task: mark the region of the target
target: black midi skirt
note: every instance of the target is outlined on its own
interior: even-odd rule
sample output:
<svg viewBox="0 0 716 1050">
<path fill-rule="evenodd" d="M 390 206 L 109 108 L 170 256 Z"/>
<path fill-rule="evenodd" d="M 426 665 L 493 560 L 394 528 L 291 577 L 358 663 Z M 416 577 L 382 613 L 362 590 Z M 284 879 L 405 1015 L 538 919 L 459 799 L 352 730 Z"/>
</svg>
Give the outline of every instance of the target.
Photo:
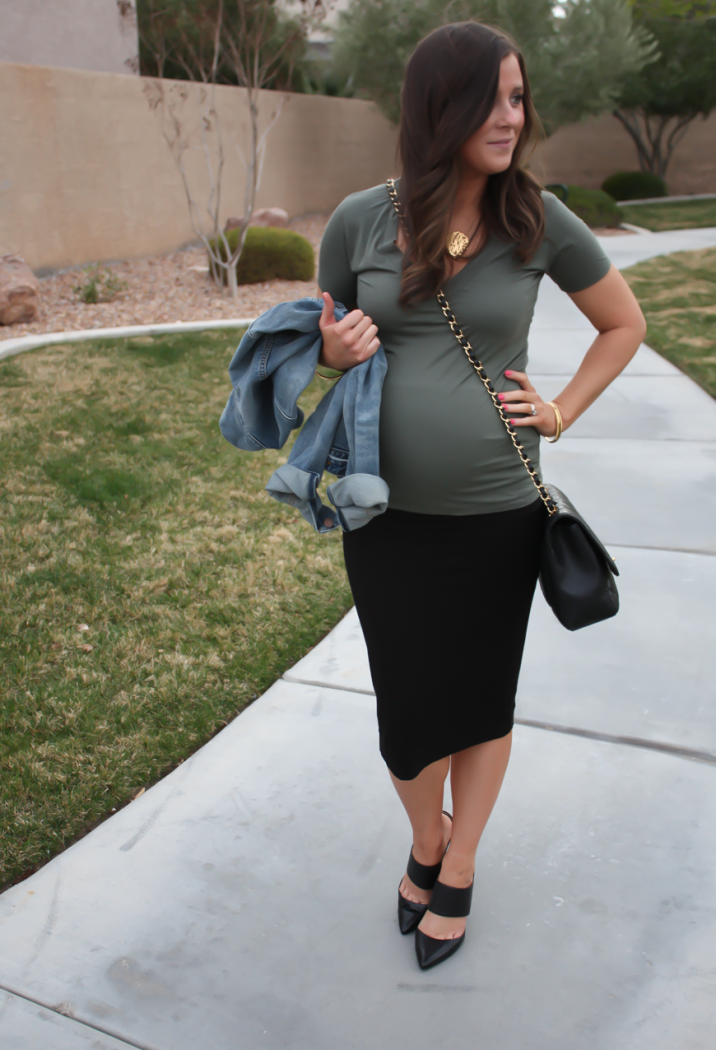
<svg viewBox="0 0 716 1050">
<path fill-rule="evenodd" d="M 469 747 L 507 735 L 513 727 L 516 690 L 531 605 L 536 584 L 546 512 L 540 499 L 518 510 L 467 516 L 426 515 L 389 509 L 366 526 L 343 535 L 345 561 L 357 611 L 365 637 L 376 696 L 381 753 L 392 773 L 400 780 L 414 779 L 428 764 Z"/>
</svg>

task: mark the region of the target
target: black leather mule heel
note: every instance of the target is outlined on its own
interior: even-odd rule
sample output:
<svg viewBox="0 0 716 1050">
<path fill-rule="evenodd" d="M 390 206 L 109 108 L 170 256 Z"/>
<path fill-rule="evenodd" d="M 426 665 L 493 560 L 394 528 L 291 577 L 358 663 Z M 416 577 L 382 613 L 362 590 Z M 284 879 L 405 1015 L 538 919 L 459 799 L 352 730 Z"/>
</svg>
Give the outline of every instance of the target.
<svg viewBox="0 0 716 1050">
<path fill-rule="evenodd" d="M 452 887 L 437 881 L 434 888 L 429 906 L 425 910 L 444 917 L 455 918 L 467 917 L 470 912 L 474 881 L 466 888 Z M 465 934 L 447 940 L 430 937 L 417 928 L 415 944 L 418 963 L 421 969 L 425 970 L 442 962 L 457 951 L 465 939 Z"/>
<path fill-rule="evenodd" d="M 435 886 L 441 870 L 442 860 L 436 864 L 431 866 L 423 865 L 416 861 L 411 848 L 410 855 L 405 873 L 415 886 L 426 891 L 432 890 Z M 421 904 L 410 901 L 402 896 L 399 885 L 398 902 L 398 922 L 401 933 L 405 935 L 415 931 L 428 908 L 428 904 Z M 452 821 L 452 815 L 446 811 L 441 812 Z"/>
</svg>

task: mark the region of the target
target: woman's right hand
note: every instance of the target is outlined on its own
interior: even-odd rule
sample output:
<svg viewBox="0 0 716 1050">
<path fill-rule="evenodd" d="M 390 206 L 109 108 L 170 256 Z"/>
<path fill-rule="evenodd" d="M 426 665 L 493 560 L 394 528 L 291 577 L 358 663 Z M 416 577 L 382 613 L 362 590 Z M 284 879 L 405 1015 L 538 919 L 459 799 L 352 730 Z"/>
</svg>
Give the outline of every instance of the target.
<svg viewBox="0 0 716 1050">
<path fill-rule="evenodd" d="M 380 342 L 377 336 L 377 326 L 359 309 L 352 310 L 340 322 L 336 321 L 334 311 L 334 301 L 328 292 L 321 293 L 324 303 L 319 325 L 323 338 L 323 344 L 319 360 L 319 364 L 341 371 L 345 371 L 371 357 L 377 350 Z"/>
</svg>

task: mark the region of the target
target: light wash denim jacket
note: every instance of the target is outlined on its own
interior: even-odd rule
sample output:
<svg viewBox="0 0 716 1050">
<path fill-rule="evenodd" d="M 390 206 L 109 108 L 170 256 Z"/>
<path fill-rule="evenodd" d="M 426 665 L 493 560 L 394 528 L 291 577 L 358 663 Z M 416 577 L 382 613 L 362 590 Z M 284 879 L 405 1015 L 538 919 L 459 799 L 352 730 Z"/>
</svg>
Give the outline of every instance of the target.
<svg viewBox="0 0 716 1050">
<path fill-rule="evenodd" d="M 379 419 L 382 385 L 388 367 L 382 345 L 372 357 L 351 369 L 331 387 L 306 422 L 296 440 L 287 463 L 276 470 L 265 487 L 273 498 L 293 506 L 320 532 L 329 532 L 340 526 L 347 531 L 359 528 L 387 509 L 389 488 L 379 474 Z M 313 379 L 322 344 L 319 321 L 324 301 L 308 297 L 274 306 L 250 324 L 228 368 L 234 390 L 219 420 L 222 433 L 231 444 L 248 451 L 283 447 L 292 430 L 302 425 L 305 416 L 297 403 L 300 395 Z M 327 494 L 336 511 L 323 504 L 317 492 L 324 469 L 340 478 L 327 487 Z M 342 304 L 335 303 L 336 321 L 348 313 Z"/>
</svg>

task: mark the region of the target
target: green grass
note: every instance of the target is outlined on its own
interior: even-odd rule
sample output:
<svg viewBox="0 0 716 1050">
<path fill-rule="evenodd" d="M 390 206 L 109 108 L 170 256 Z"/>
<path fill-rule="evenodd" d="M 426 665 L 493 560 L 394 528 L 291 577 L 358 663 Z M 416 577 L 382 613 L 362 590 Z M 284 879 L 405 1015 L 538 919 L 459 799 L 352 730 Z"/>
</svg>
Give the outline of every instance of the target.
<svg viewBox="0 0 716 1050">
<path fill-rule="evenodd" d="M 6 886 L 34 869 L 177 765 L 227 723 L 322 637 L 351 605 L 338 536 L 320 537 L 292 510 L 269 499 L 262 486 L 288 452 L 241 453 L 222 439 L 217 421 L 230 390 L 226 368 L 238 340 L 235 330 L 53 346 L 0 362 L 0 576 L 3 598 L 0 612 L 0 815 L 3 831 L 0 859 L 0 886 Z M 304 407 L 310 409 L 327 387 L 319 381 L 306 392 Z"/>
<path fill-rule="evenodd" d="M 697 382 L 716 399 L 716 248 L 653 258 L 623 271 L 644 312 L 648 326 L 646 342 Z"/>
<path fill-rule="evenodd" d="M 659 203 L 638 205 L 632 204 L 620 205 L 624 221 L 654 231 L 659 231 L 683 228 L 716 227 L 716 199 L 691 201 L 678 203 Z"/>
</svg>

